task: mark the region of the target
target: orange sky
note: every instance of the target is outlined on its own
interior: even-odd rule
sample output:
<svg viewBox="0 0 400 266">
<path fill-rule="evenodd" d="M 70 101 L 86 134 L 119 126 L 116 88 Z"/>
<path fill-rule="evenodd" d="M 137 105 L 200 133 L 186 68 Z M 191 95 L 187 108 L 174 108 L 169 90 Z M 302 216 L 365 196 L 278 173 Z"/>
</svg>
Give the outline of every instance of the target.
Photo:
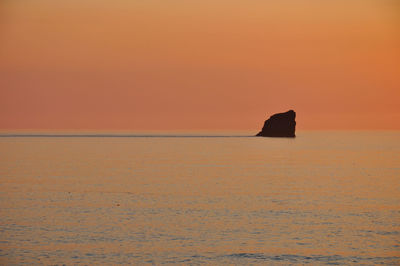
<svg viewBox="0 0 400 266">
<path fill-rule="evenodd" d="M 298 129 L 400 129 L 400 6 L 397 0 L 358 0 L 316 1 L 206 0 L 199 1 L 173 0 L 115 0 L 111 1 L 91 0 L 2 0 L 0 4 L 0 129 L 5 130 L 212 130 L 259 130 L 266 118 L 273 113 L 293 109 L 297 112 Z"/>
</svg>

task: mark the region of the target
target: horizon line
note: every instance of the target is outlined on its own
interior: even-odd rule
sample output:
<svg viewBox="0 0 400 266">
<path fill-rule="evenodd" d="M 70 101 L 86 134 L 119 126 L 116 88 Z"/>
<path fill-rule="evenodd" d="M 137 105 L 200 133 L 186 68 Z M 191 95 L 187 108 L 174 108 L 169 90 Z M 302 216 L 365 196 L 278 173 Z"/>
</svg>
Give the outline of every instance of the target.
<svg viewBox="0 0 400 266">
<path fill-rule="evenodd" d="M 236 138 L 251 137 L 255 137 L 255 135 L 192 135 L 184 134 L 180 135 L 174 134 L 169 135 L 167 134 L 160 135 L 154 134 L 0 134 L 0 138 L 16 138 L 23 137 L 42 138 L 46 137 L 57 138 Z"/>
</svg>

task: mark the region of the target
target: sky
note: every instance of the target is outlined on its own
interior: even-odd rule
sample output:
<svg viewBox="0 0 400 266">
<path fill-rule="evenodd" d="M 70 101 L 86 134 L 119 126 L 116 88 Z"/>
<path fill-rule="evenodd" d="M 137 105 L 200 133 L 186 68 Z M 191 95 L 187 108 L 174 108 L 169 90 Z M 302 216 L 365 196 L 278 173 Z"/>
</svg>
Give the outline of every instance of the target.
<svg viewBox="0 0 400 266">
<path fill-rule="evenodd" d="M 268 1 L 264 0 L 130 0 L 1 0 L 0 5 L 0 130 L 108 130 L 259 130 L 270 115 L 292 109 L 297 111 L 297 129 L 343 129 L 348 130 L 369 129 L 400 130 L 400 0 L 339 0 L 335 1 L 291 0 Z"/>
</svg>

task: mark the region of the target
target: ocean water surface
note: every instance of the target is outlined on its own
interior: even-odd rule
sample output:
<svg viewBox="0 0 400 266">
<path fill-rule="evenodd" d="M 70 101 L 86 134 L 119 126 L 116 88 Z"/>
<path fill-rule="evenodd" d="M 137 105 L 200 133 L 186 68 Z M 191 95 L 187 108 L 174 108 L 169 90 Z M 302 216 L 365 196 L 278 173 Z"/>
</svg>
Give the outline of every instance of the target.
<svg viewBox="0 0 400 266">
<path fill-rule="evenodd" d="M 189 264 L 333 264 L 400 265 L 400 132 L 322 132 L 298 132 L 298 137 L 294 139 L 247 137 L 233 133 L 222 136 L 164 135 L 123 135 L 89 134 L 77 136 L 63 135 L 19 135 L 3 134 L 0 138 L 0 265 L 33 264 Z"/>
</svg>

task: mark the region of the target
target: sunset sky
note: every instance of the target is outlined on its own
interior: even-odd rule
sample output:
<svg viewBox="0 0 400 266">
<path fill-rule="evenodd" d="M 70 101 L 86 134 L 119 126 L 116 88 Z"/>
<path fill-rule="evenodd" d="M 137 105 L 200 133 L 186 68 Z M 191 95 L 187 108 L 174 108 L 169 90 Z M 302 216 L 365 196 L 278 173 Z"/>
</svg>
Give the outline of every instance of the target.
<svg viewBox="0 0 400 266">
<path fill-rule="evenodd" d="M 274 113 L 294 109 L 297 113 L 298 129 L 400 129 L 400 1 L 378 0 L 309 1 L 213 0 L 192 1 L 182 0 L 96 0 L 2 0 L 0 4 L 0 130 L 259 130 L 267 117 Z"/>
</svg>

